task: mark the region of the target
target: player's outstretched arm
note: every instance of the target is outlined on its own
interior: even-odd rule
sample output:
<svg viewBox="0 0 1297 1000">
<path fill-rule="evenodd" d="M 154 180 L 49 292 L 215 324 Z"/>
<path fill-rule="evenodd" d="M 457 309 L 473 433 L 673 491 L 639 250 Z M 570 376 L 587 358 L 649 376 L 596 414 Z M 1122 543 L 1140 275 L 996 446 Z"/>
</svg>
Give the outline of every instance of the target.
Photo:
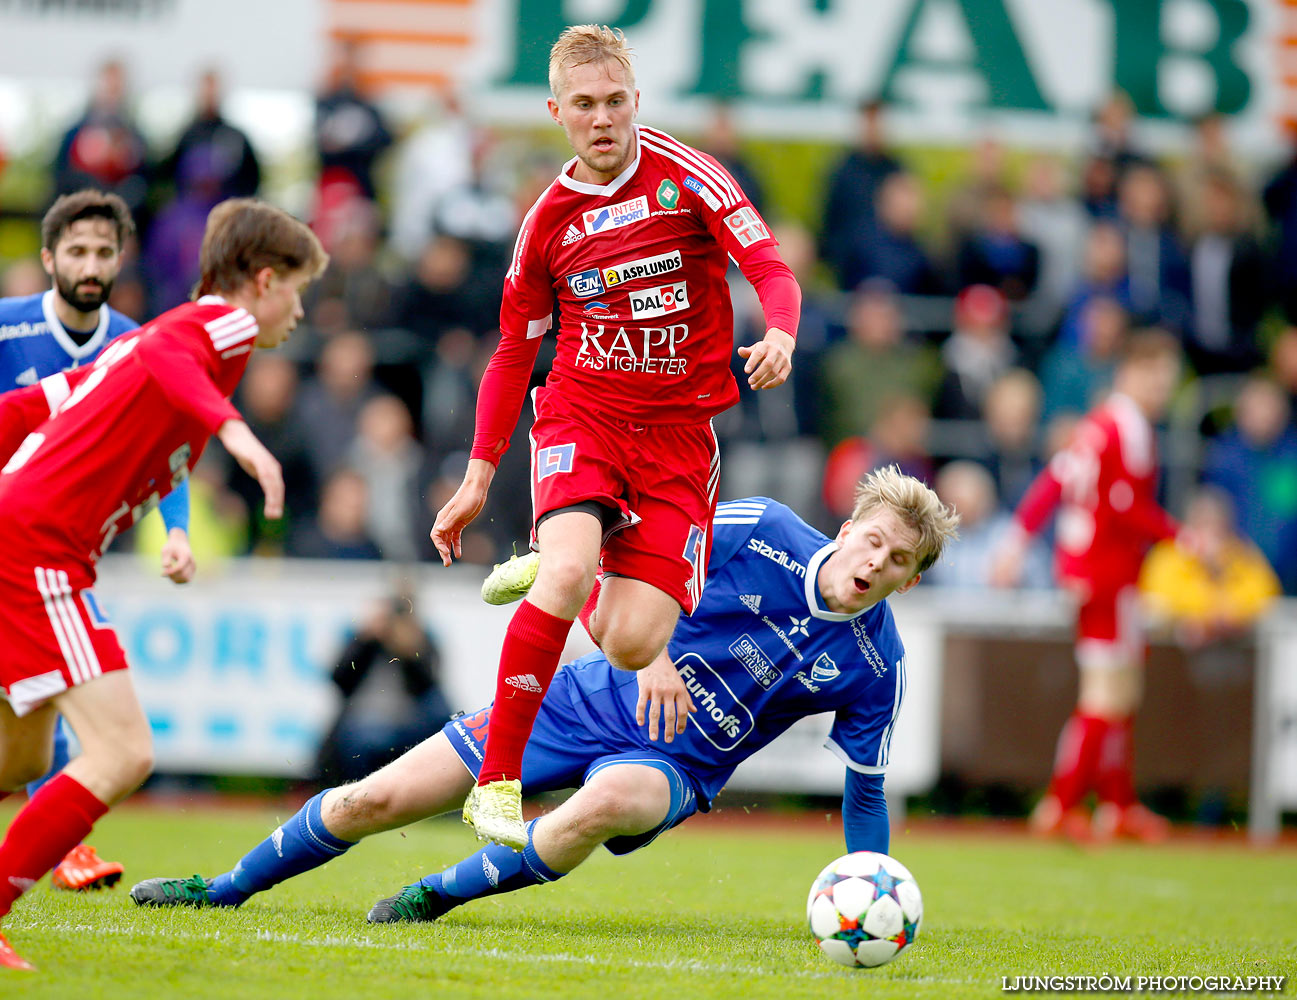
<svg viewBox="0 0 1297 1000">
<path fill-rule="evenodd" d="M 453 557 L 461 556 L 461 532 L 482 510 L 497 467 L 483 459 L 469 459 L 464 478 L 459 488 L 437 515 L 430 536 L 445 566 L 450 566 Z"/>
<path fill-rule="evenodd" d="M 748 377 L 749 385 L 756 390 L 776 387 L 783 384 L 791 373 L 793 352 L 796 344 L 795 338 L 781 329 L 771 327 L 767 331 L 763 340 L 753 345 L 739 347 L 738 354 L 746 360 L 744 370 Z"/>
<path fill-rule="evenodd" d="M 686 728 L 688 713 L 697 711 L 693 700 L 667 652 L 663 650 L 652 663 L 637 672 L 639 696 L 636 708 L 636 724 L 643 726 L 647 720 L 649 741 L 657 741 L 659 720 L 662 724 L 665 743 L 672 742 L 676 734 L 683 734 Z"/>
<path fill-rule="evenodd" d="M 285 489 L 280 464 L 255 436 L 246 423 L 241 420 L 225 420 L 216 432 L 217 437 L 230 454 L 247 473 L 257 480 L 265 497 L 264 514 L 269 519 L 277 519 L 283 516 Z"/>
</svg>

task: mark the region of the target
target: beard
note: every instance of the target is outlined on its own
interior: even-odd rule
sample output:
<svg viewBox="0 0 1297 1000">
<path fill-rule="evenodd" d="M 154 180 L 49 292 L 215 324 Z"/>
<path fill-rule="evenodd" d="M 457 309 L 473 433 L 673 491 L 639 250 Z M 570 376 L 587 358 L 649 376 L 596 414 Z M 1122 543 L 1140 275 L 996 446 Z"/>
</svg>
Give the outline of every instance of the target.
<svg viewBox="0 0 1297 1000">
<path fill-rule="evenodd" d="M 96 289 L 80 290 L 77 285 L 55 270 L 54 276 L 55 284 L 60 297 L 75 310 L 84 313 L 91 313 L 96 311 L 108 300 L 114 283 L 112 279 L 101 281 Z"/>
</svg>

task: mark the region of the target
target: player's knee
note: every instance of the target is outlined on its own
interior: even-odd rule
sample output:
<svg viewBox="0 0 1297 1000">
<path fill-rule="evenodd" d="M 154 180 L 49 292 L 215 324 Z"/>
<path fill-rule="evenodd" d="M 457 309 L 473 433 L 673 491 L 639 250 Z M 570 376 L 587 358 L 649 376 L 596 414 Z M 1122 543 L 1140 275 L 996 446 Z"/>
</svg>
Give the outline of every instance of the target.
<svg viewBox="0 0 1297 1000">
<path fill-rule="evenodd" d="M 626 619 L 622 628 L 616 623 L 602 622 L 601 648 L 613 665 L 624 670 L 639 670 L 651 664 L 663 647 L 657 635 L 644 632 L 630 619 Z"/>
<path fill-rule="evenodd" d="M 335 834 L 353 840 L 389 826 L 396 811 L 397 806 L 389 785 L 371 778 L 336 788 L 326 799 L 322 813 L 326 827 Z"/>
<path fill-rule="evenodd" d="M 610 837 L 638 834 L 650 829 L 660 823 L 667 808 L 667 802 L 657 802 L 657 796 L 650 795 L 644 782 L 627 775 L 609 775 L 582 790 L 585 794 L 578 826 L 592 839 L 604 840 Z"/>
<path fill-rule="evenodd" d="M 151 740 L 123 748 L 120 768 L 124 790 L 131 790 L 142 785 L 152 772 L 155 761 Z"/>
<path fill-rule="evenodd" d="M 533 594 L 542 590 L 566 604 L 575 606 L 578 612 L 593 588 L 596 568 L 573 554 L 547 551 L 545 557 L 541 560 L 536 583 L 533 588 Z"/>
</svg>

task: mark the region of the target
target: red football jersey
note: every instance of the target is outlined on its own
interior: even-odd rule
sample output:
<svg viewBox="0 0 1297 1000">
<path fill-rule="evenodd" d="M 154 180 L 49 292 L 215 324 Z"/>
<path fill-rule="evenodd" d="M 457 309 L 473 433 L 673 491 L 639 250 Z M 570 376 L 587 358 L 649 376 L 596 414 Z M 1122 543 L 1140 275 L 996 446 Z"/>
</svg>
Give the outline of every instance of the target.
<svg viewBox="0 0 1297 1000">
<path fill-rule="evenodd" d="M 735 403 L 739 393 L 729 367 L 733 344 L 733 314 L 725 275 L 731 255 L 743 268 L 746 259 L 772 253 L 777 241 L 730 174 L 713 158 L 651 127 L 636 126 L 637 158 L 608 185 L 595 185 L 574 180 L 571 160 L 523 219 L 505 284 L 501 312 L 501 340 L 480 400 L 473 456 L 494 461 L 516 422 L 539 345 L 558 304 L 557 356 L 546 382 L 581 404 L 638 424 L 702 423 Z M 780 317 L 789 332 L 796 332 L 796 306 L 791 317 Z"/>
<path fill-rule="evenodd" d="M 1153 428 L 1129 396 L 1113 394 L 1078 423 L 1067 447 L 1054 456 L 1029 489 L 1020 504 L 1016 516 L 1022 528 L 1031 534 L 1039 530 L 1057 506 L 1055 549 L 1059 576 L 1107 587 L 1135 583 L 1148 545 L 1176 534 L 1176 523 L 1155 500 L 1157 461 Z"/>
<path fill-rule="evenodd" d="M 211 434 L 226 420 L 241 418 L 229 399 L 247 364 L 258 330 L 254 317 L 212 295 L 169 311 L 147 325 L 112 342 L 91 367 L 54 376 L 5 400 L 3 428 L 15 419 L 40 420 L 0 469 L 0 524 L 4 525 L 6 559 L 32 554 L 86 565 L 87 580 L 71 581 L 73 588 L 90 585 L 91 566 L 119 531 L 131 526 L 188 475 Z"/>
</svg>

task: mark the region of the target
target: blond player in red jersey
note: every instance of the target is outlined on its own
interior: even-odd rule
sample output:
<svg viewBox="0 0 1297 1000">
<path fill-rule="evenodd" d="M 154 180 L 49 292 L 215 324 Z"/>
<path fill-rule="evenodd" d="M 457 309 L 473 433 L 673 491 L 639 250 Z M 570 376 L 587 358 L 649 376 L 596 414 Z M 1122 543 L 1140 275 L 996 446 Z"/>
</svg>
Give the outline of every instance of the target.
<svg viewBox="0 0 1297 1000">
<path fill-rule="evenodd" d="M 54 720 L 61 713 L 78 737 L 83 752 L 37 792 L 14 818 L 0 846 L 0 916 L 86 835 L 107 809 L 140 785 L 152 768 L 151 730 L 131 684 L 123 651 L 94 596 L 95 563 L 119 531 L 132 525 L 188 475 L 212 434 L 262 486 L 267 518 L 282 516 L 284 489 L 280 467 L 229 402 L 254 347 L 278 347 L 302 316 L 301 291 L 323 268 L 328 258 L 310 229 L 281 211 L 251 199 L 223 202 L 210 214 L 201 250 L 200 297 L 115 340 L 91 367 L 50 377 L 0 400 L 0 436 L 13 440 L 24 427 L 26 435 L 0 471 L 0 631 L 6 646 L 0 678 L 0 795 L 47 771 Z M 0 935 L 0 968 L 31 969 Z"/>
<path fill-rule="evenodd" d="M 1166 822 L 1136 801 L 1132 773 L 1132 718 L 1141 698 L 1145 647 L 1137 587 L 1143 556 L 1154 542 L 1176 535 L 1177 524 L 1155 499 L 1157 472 L 1154 423 L 1166 413 L 1180 373 L 1180 347 L 1170 334 L 1155 330 L 1138 333 L 1130 339 L 1116 370 L 1112 394 L 1080 421 L 1065 448 L 1052 458 L 1024 496 L 1015 514 L 1017 529 L 993 565 L 992 580 L 1002 586 L 1017 582 L 1027 539 L 1042 528 L 1056 509 L 1056 569 L 1060 580 L 1079 601 L 1075 654 L 1079 670 L 1078 704 L 1060 734 L 1050 787 L 1032 815 L 1032 828 L 1041 833 L 1063 832 L 1075 839 L 1107 839 L 1120 834 L 1151 841 L 1166 836 Z M 1092 819 L 1083 812 L 1083 801 L 1092 789 L 1100 800 Z"/>
<path fill-rule="evenodd" d="M 756 288 L 768 328 L 762 341 L 738 348 L 753 389 L 777 387 L 789 377 L 801 292 L 760 215 L 718 161 L 656 129 L 634 124 L 639 98 L 626 40 L 620 32 L 587 24 L 565 29 L 551 50 L 549 111 L 576 154 L 523 219 L 504 289 L 500 343 L 480 385 L 474 443 L 463 484 L 436 517 L 431 536 L 446 565 L 460 550 L 461 531 L 482 509 L 496 466 L 517 421 L 540 342 L 558 305 L 557 356 L 547 381 L 533 396 L 532 463 L 533 547 L 544 553 L 529 595 L 509 623 L 500 663 L 492 729 L 479 781 L 466 803 L 464 817 L 482 837 L 522 850 L 526 841 L 518 792 L 522 751 L 570 628 L 602 568 L 603 586 L 590 624 L 615 666 L 635 670 L 650 664 L 667 643 L 681 610 L 692 614 L 703 588 L 720 462 L 710 419 L 739 398 L 729 366 L 735 332 L 725 273 L 731 256 Z"/>
</svg>

